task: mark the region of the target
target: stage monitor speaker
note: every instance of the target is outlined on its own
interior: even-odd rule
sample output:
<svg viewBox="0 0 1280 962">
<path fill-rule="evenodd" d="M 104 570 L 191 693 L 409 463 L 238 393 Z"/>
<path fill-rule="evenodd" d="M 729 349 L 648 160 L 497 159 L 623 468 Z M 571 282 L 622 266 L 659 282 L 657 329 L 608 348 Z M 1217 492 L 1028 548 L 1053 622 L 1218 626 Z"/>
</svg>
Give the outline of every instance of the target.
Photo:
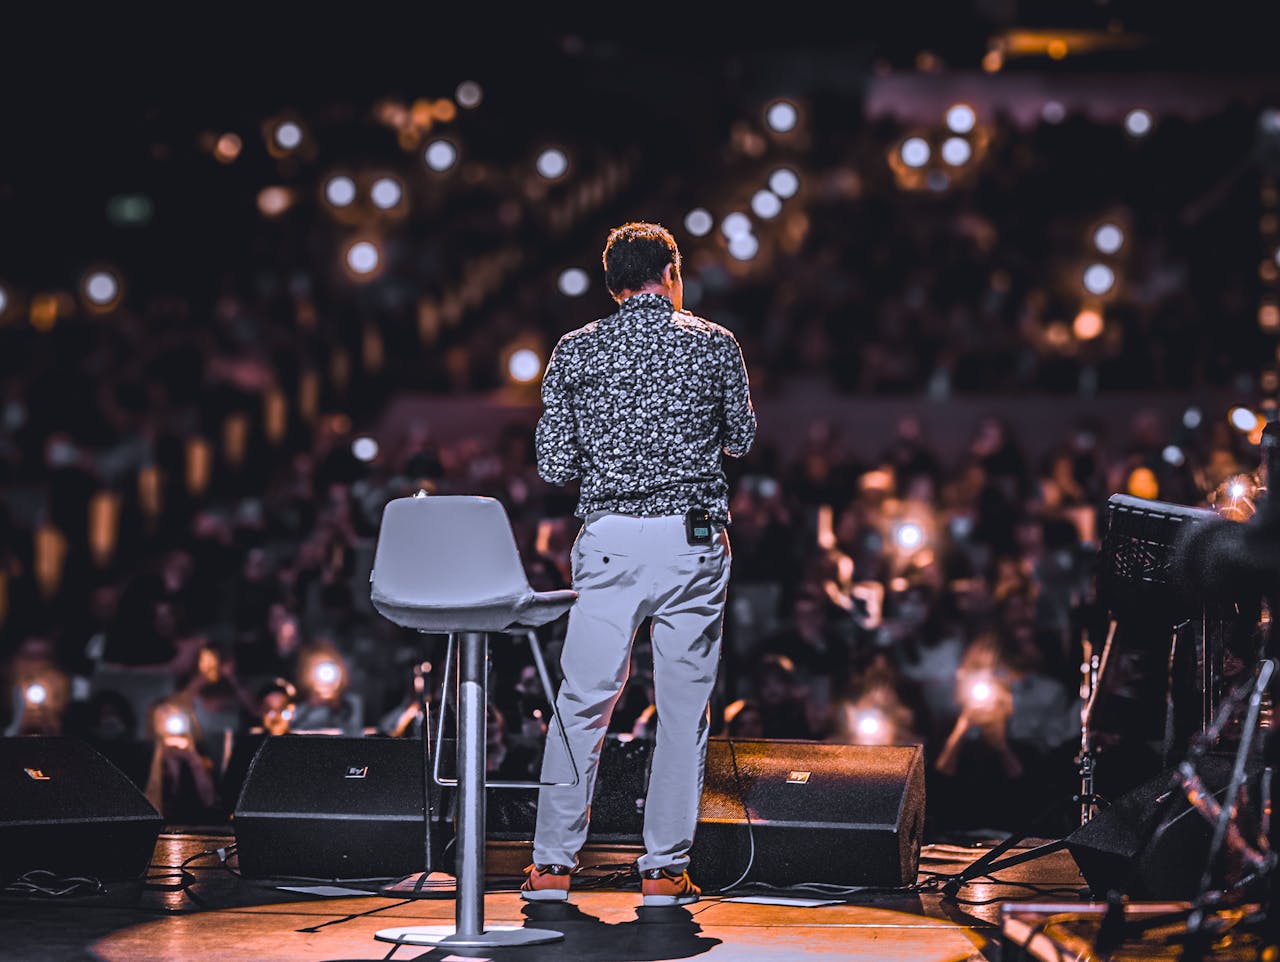
<svg viewBox="0 0 1280 962">
<path fill-rule="evenodd" d="M 397 878 L 422 869 L 424 861 L 423 744 L 417 739 L 315 735 L 282 735 L 264 739 L 250 764 L 233 815 L 240 871 L 247 878 L 379 879 Z"/>
<path fill-rule="evenodd" d="M 785 740 L 729 740 L 716 738 L 709 741 L 704 788 L 691 858 L 690 877 L 711 891 L 736 882 L 750 862 L 751 868 L 744 880 L 784 886 L 815 882 L 846 886 L 900 887 L 916 882 L 924 819 L 925 793 L 923 749 L 919 746 L 866 746 Z"/>
<path fill-rule="evenodd" d="M 1169 768 L 1127 792 L 1067 837 L 1067 846 L 1094 896 L 1101 897 L 1114 890 L 1132 898 L 1156 900 L 1187 900 L 1196 896 L 1212 838 L 1212 824 L 1189 804 L 1185 791 L 1173 786 L 1173 770 Z M 1224 755 L 1206 755 L 1196 765 L 1201 779 L 1220 804 L 1224 801 L 1235 758 Z M 1246 769 L 1246 791 L 1250 804 L 1239 812 L 1244 824 L 1257 824 L 1260 778 L 1256 765 Z"/>
<path fill-rule="evenodd" d="M 149 866 L 163 822 L 162 816 L 122 771 L 82 740 L 60 737 L 27 736 L 0 738 L 0 881 L 9 882 L 32 870 L 45 870 L 64 876 L 85 876 L 105 881 L 138 878 Z"/>
</svg>

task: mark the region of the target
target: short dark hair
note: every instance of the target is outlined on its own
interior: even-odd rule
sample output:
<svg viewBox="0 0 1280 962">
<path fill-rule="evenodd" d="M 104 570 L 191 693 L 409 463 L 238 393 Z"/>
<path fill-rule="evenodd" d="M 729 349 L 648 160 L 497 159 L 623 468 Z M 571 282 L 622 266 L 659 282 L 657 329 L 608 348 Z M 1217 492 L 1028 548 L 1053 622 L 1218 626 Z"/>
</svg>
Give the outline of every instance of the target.
<svg viewBox="0 0 1280 962">
<path fill-rule="evenodd" d="M 613 229 L 609 234 L 602 258 L 607 289 L 615 296 L 626 290 L 637 290 L 646 283 L 661 282 L 663 270 L 669 263 L 677 274 L 680 270 L 681 256 L 674 237 L 667 229 L 658 224 L 642 222 L 629 222 Z"/>
</svg>

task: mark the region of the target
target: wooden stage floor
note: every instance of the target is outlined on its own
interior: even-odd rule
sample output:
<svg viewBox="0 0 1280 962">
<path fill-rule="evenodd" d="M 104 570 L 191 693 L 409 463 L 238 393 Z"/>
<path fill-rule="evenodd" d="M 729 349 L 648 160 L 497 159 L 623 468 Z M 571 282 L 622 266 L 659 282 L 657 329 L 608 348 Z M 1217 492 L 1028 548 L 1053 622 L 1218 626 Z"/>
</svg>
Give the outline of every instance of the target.
<svg viewBox="0 0 1280 962">
<path fill-rule="evenodd" d="M 232 845 L 233 836 L 191 831 L 160 836 L 149 882 L 113 883 L 104 895 L 73 899 L 0 898 L 0 960 L 94 960 L 98 962 L 347 962 L 384 959 L 465 962 L 487 959 L 568 962 L 659 962 L 663 960 L 901 960 L 905 962 L 1087 958 L 1100 916 L 1069 853 L 1057 852 L 1002 871 L 1000 884 L 987 879 L 971 883 L 959 893 L 968 904 L 947 900 L 935 891 L 862 893 L 825 905 L 761 904 L 711 896 L 684 908 L 642 909 L 637 890 L 623 881 L 618 888 L 576 891 L 568 905 L 526 905 L 513 890 L 517 875 L 528 860 L 528 843 L 490 843 L 486 925 L 530 925 L 564 932 L 563 942 L 519 949 L 452 950 L 390 945 L 373 939 L 380 928 L 453 923 L 452 898 L 408 900 L 381 896 L 374 884 L 347 886 L 371 890 L 370 895 L 326 897 L 281 890 L 282 881 L 246 881 L 229 872 L 213 854 L 192 862 L 189 878 L 171 877 L 175 867 L 199 853 Z M 921 871 L 956 872 L 983 853 L 985 848 L 926 846 Z M 1161 944 L 1158 931 L 1126 941 L 1111 958 L 1179 958 L 1177 944 Z M 1205 959 L 1255 958 L 1252 936 L 1225 937 Z M 628 861 L 637 852 L 618 848 L 584 853 L 584 874 L 590 877 L 593 864 Z M 757 889 L 742 894 L 808 898 L 810 893 L 769 893 Z"/>
</svg>

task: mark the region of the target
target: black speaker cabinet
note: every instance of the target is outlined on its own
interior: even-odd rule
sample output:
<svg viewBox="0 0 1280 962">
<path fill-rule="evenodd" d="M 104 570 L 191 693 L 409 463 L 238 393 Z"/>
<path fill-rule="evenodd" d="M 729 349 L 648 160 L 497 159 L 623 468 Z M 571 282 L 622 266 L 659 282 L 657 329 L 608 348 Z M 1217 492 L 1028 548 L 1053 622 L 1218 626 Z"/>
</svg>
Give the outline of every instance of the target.
<svg viewBox="0 0 1280 962">
<path fill-rule="evenodd" d="M 425 858 L 422 743 L 416 739 L 314 735 L 283 735 L 264 739 L 250 765 L 233 815 L 240 871 L 248 878 L 382 879 L 399 877 L 422 869 Z"/>
<path fill-rule="evenodd" d="M 104 881 L 137 878 L 147 871 L 164 819 L 123 772 L 85 742 L 73 738 L 31 736 L 0 739 L 0 881 L 8 882 L 32 870 L 43 869 L 62 875 L 90 876 Z"/>
<path fill-rule="evenodd" d="M 709 741 L 704 789 L 691 857 L 690 877 L 711 891 L 736 882 L 751 861 L 751 868 L 745 880 L 784 886 L 812 882 L 851 886 L 903 886 L 916 881 L 924 819 L 925 791 L 923 749 L 919 746 L 863 746 L 788 740 L 714 740 Z"/>
<path fill-rule="evenodd" d="M 1133 898 L 1183 900 L 1195 898 L 1212 839 L 1213 825 L 1189 803 L 1185 792 L 1173 786 L 1173 770 L 1165 770 L 1120 797 L 1067 837 L 1067 846 L 1093 894 L 1103 898 L 1112 889 Z M 1234 761 L 1232 756 L 1211 754 L 1201 758 L 1196 767 L 1204 784 L 1219 803 L 1224 803 Z M 1245 784 L 1249 803 L 1238 812 L 1244 837 L 1251 838 L 1249 828 L 1258 824 L 1261 781 L 1257 765 L 1247 767 Z"/>
</svg>

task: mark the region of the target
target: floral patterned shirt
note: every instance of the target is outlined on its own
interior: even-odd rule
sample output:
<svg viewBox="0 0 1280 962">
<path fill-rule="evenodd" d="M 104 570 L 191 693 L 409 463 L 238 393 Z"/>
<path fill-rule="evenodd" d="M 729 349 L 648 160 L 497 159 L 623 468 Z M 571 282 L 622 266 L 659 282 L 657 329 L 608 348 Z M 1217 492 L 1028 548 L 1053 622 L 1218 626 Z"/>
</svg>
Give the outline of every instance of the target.
<svg viewBox="0 0 1280 962">
<path fill-rule="evenodd" d="M 747 375 L 738 341 L 728 329 L 688 313 L 675 311 L 669 297 L 645 292 L 625 299 L 617 312 L 566 334 L 557 343 L 542 380 L 543 413 L 536 427 L 537 472 L 548 482 L 560 484 L 581 477 L 577 517 L 603 511 L 645 516 L 681 515 L 694 506 L 707 507 L 713 520 L 729 523 L 728 487 L 720 455 L 740 457 L 749 451 L 757 429 Z"/>
</svg>

